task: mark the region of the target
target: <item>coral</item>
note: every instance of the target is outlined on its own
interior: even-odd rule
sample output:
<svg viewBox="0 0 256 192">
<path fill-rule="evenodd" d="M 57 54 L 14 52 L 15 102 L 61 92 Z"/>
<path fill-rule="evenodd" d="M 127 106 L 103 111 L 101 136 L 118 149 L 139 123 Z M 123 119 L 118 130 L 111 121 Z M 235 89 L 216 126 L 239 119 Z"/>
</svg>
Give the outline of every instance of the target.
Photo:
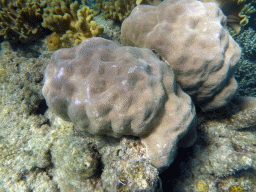
<svg viewBox="0 0 256 192">
<path fill-rule="evenodd" d="M 237 35 L 241 30 L 241 26 L 242 27 L 249 23 L 248 16 L 244 15 L 242 10 L 244 10 L 245 6 L 245 0 L 239 1 L 241 0 L 200 0 L 203 2 L 215 2 L 220 8 L 227 17 L 227 21 L 228 25 L 236 32 Z"/>
<path fill-rule="evenodd" d="M 6 81 L 0 83 L 0 141 L 0 157 L 1 161 L 0 166 L 0 191 L 37 191 L 52 192 L 61 191 L 65 192 L 76 191 L 86 192 L 91 191 L 112 191 L 107 189 L 122 187 L 118 180 L 124 172 L 128 181 L 134 181 L 132 186 L 126 185 L 135 191 L 138 188 L 147 191 L 158 191 L 153 189 L 157 187 L 161 188 L 161 181 L 158 175 L 158 171 L 151 165 L 146 155 L 146 149 L 137 138 L 130 138 L 124 137 L 120 140 L 106 137 L 93 137 L 90 135 L 80 134 L 75 131 L 71 122 L 66 122 L 49 110 L 40 114 L 36 113 L 30 115 L 29 102 L 37 104 L 37 109 L 41 109 L 40 100 L 35 100 L 34 97 L 42 96 L 41 92 L 44 68 L 49 62 L 50 53 L 46 50 L 39 58 L 24 58 L 21 51 L 15 52 L 7 48 L 6 44 L 11 44 L 6 41 L 4 46 L 1 47 L 0 58 L 0 69 L 5 65 L 7 78 Z M 23 91 L 24 87 L 23 82 L 30 82 L 27 89 Z M 115 166 L 119 166 L 117 170 Z"/>
<path fill-rule="evenodd" d="M 236 92 L 240 95 L 245 96 L 251 96 L 255 97 L 256 95 L 256 83 L 255 79 L 256 71 L 255 72 L 256 63 L 247 59 L 241 59 L 239 62 L 239 67 L 236 72 L 235 74 L 235 78 L 237 79 L 239 85 L 238 92 Z"/>
<path fill-rule="evenodd" d="M 42 2 L 30 0 L 17 0 L 19 1 L 7 3 L 2 1 L 0 13 L 0 35 L 6 40 L 13 42 L 17 42 L 28 43 L 34 41 L 43 36 L 43 29 L 41 25 L 42 19 L 43 10 L 46 6 L 46 2 Z"/>
<path fill-rule="evenodd" d="M 196 189 L 197 187 L 198 192 L 208 192 L 209 191 L 209 187 L 204 180 L 200 179 L 201 180 L 198 180 L 196 184 Z"/>
<path fill-rule="evenodd" d="M 80 6 L 77 0 L 73 2 L 70 0 L 60 1 L 62 0 L 55 0 L 57 1 L 48 2 L 48 7 L 44 9 L 44 13 L 43 16 L 44 20 L 42 26 L 56 33 L 49 37 L 47 41 L 49 46 L 49 49 L 53 50 L 58 48 L 71 47 L 77 45 L 88 38 L 93 37 L 100 36 L 103 32 L 103 27 L 98 25 L 93 21 L 92 21 L 94 14 L 93 10 L 86 6 L 84 0 Z M 61 41 L 57 46 L 53 46 L 50 41 Z"/>
<path fill-rule="evenodd" d="M 243 188 L 241 186 L 237 185 L 234 185 L 229 188 L 229 192 L 244 192 Z"/>
<path fill-rule="evenodd" d="M 234 77 L 234 73 L 237 67 L 237 63 L 240 57 L 241 51 L 237 43 L 233 40 L 228 31 L 226 25 L 226 18 L 216 4 L 212 3 L 203 3 L 199 1 L 189 0 L 190 1 L 183 0 L 179 1 L 171 0 L 167 0 L 156 6 L 140 5 L 135 8 L 127 19 L 122 23 L 121 32 L 121 41 L 123 45 L 127 45 L 152 49 L 161 57 L 169 63 L 175 74 L 175 78 L 183 90 L 191 96 L 195 104 L 200 107 L 205 111 L 209 110 L 213 110 L 227 104 L 234 95 L 237 88 L 237 83 Z"/>
<path fill-rule="evenodd" d="M 62 47 L 60 39 L 60 35 L 59 35 L 55 32 L 53 33 L 46 38 L 46 42 L 48 47 L 50 51 L 54 51 Z"/>
<path fill-rule="evenodd" d="M 255 30 L 249 27 L 248 29 L 243 31 L 241 34 L 237 35 L 234 37 L 236 41 L 242 48 L 242 50 L 246 59 L 254 56 L 256 52 L 256 35 Z"/>
<path fill-rule="evenodd" d="M 200 124 L 197 128 L 198 134 L 197 140 L 184 161 L 184 156 L 172 164 L 170 168 L 165 173 L 162 179 L 167 181 L 162 184 L 167 188 L 173 187 L 173 191 L 192 192 L 198 192 L 197 184 L 198 181 L 202 181 L 208 185 L 208 192 L 229 191 L 230 186 L 238 185 L 242 187 L 244 191 L 256 191 L 256 173 L 255 175 L 256 167 L 256 145 L 255 147 L 256 139 L 255 131 L 256 119 L 256 98 L 254 98 L 254 105 L 249 104 L 247 108 L 241 110 L 240 103 L 232 100 L 228 106 L 214 112 L 206 113 L 197 113 Z M 172 176 L 170 175 L 174 172 L 179 174 Z"/>
<path fill-rule="evenodd" d="M 161 0 L 136 0 L 136 5 L 144 4 L 153 5 L 155 6 L 161 3 Z"/>
<path fill-rule="evenodd" d="M 129 15 L 136 5 L 136 0 L 111 0 L 108 2 L 104 2 L 102 3 L 102 7 L 103 17 L 106 19 L 110 19 L 117 20 L 121 22 L 127 17 L 129 16 Z"/>
<path fill-rule="evenodd" d="M 175 158 L 177 146 L 185 147 L 190 146 L 194 141 L 196 136 L 195 131 L 195 111 L 194 106 L 189 96 L 182 91 L 175 81 L 173 73 L 170 67 L 165 63 L 159 60 L 150 49 L 145 49 L 129 47 L 123 47 L 112 42 L 101 38 L 90 38 L 74 48 L 57 50 L 53 55 L 52 59 L 45 72 L 45 83 L 43 87 L 43 92 L 48 106 L 59 116 L 68 121 L 72 121 L 77 129 L 82 132 L 88 132 L 95 135 L 99 135 L 104 134 L 119 138 L 124 135 L 131 135 L 141 137 L 143 142 L 147 148 L 147 152 L 153 165 L 159 169 L 160 171 L 169 166 Z"/>
</svg>

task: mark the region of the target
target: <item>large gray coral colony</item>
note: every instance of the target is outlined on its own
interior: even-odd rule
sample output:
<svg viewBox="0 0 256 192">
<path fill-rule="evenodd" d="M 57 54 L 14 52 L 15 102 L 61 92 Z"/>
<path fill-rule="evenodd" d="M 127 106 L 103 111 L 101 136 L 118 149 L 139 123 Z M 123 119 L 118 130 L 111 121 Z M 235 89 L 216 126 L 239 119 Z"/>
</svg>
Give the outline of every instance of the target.
<svg viewBox="0 0 256 192">
<path fill-rule="evenodd" d="M 82 132 L 88 132 L 95 135 L 104 134 L 116 137 L 120 137 L 124 135 L 131 135 L 141 137 L 141 141 L 146 145 L 148 154 L 154 166 L 161 170 L 169 166 L 174 159 L 179 141 L 188 133 L 191 133 L 187 140 L 182 142 L 182 146 L 189 146 L 195 141 L 195 108 L 189 96 L 179 88 L 175 81 L 173 71 L 167 64 L 156 57 L 153 52 L 148 49 L 121 46 L 107 40 L 100 38 L 92 38 L 83 42 L 75 48 L 57 50 L 53 55 L 51 62 L 48 66 L 45 73 L 45 83 L 43 89 L 43 93 L 46 99 L 48 105 L 54 112 L 65 120 L 72 121 L 77 129 Z"/>
<path fill-rule="evenodd" d="M 123 44 L 127 46 L 121 46 L 101 38 L 90 38 L 74 48 L 58 50 L 53 54 L 52 59 L 45 72 L 45 81 L 43 92 L 48 105 L 54 112 L 65 120 L 72 121 L 77 129 L 82 132 L 88 132 L 95 135 L 104 134 L 119 138 L 124 135 L 131 135 L 141 137 L 141 142 L 145 145 L 152 164 L 161 172 L 173 162 L 178 146 L 186 147 L 192 145 L 196 137 L 195 127 L 196 119 L 194 103 L 205 111 L 216 109 L 227 104 L 235 94 L 238 85 L 233 76 L 242 51 L 229 34 L 226 25 L 226 18 L 214 3 L 204 3 L 193 0 L 167 0 L 156 6 L 141 5 L 136 7 L 128 18 L 123 22 L 121 39 Z M 164 61 L 160 60 L 150 49 L 153 49 Z M 140 48 L 128 46 L 136 46 Z"/>
</svg>

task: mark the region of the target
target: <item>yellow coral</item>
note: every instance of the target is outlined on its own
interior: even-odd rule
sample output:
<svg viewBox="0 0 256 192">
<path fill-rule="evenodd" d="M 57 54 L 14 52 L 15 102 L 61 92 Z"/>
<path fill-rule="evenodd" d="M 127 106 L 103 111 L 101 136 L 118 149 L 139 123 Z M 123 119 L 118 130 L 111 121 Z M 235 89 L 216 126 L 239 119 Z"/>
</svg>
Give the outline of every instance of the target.
<svg viewBox="0 0 256 192">
<path fill-rule="evenodd" d="M 30 0 L 18 0 L 15 2 L 6 3 L 8 2 L 2 0 L 0 4 L 1 9 L 0 12 L 0 35 L 6 40 L 10 41 L 15 42 L 19 41 L 23 43 L 28 43 L 35 40 L 39 38 L 43 35 L 43 29 L 41 25 L 42 19 L 43 8 L 46 6 L 46 2 L 42 2 Z"/>
<path fill-rule="evenodd" d="M 201 179 L 199 179 L 196 184 L 196 189 L 197 187 L 198 192 L 208 192 L 209 188 L 205 181 Z"/>
<path fill-rule="evenodd" d="M 161 0 L 136 0 L 136 5 L 145 4 L 153 5 L 156 6 L 162 2 Z"/>
<path fill-rule="evenodd" d="M 129 16 L 131 12 L 134 8 L 136 5 L 136 0 L 115 0 L 111 0 L 108 2 L 104 2 L 102 3 L 103 7 L 102 6 L 103 15 L 105 19 L 109 19 L 118 20 L 122 22 L 125 18 Z"/>
<path fill-rule="evenodd" d="M 54 32 L 53 34 L 49 35 L 46 39 L 47 44 L 50 51 L 54 51 L 62 47 L 61 45 L 60 36 L 56 33 Z"/>
<path fill-rule="evenodd" d="M 86 6 L 84 0 L 80 6 L 79 5 L 78 1 L 73 2 L 73 4 L 71 0 L 61 1 L 63 0 L 56 0 L 49 4 L 49 7 L 45 9 L 44 16 L 44 22 L 42 23 L 43 27 L 47 28 L 56 33 L 55 35 L 48 37 L 53 40 L 59 35 L 60 44 L 59 42 L 60 48 L 65 47 L 71 47 L 77 45 L 88 38 L 93 37 L 100 36 L 103 32 L 103 27 L 96 24 L 92 19 L 95 14 L 92 9 Z M 53 49 L 53 46 L 47 41 L 49 49 Z"/>
<path fill-rule="evenodd" d="M 229 192 L 244 192 L 244 190 L 241 186 L 237 185 L 234 185 L 229 188 Z"/>
</svg>

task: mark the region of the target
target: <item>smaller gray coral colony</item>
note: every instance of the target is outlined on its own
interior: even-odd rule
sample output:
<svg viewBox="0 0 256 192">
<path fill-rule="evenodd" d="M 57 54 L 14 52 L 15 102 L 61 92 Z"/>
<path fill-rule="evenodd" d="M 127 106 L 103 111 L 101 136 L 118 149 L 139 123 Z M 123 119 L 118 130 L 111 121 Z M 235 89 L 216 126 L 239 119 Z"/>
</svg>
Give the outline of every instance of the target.
<svg viewBox="0 0 256 192">
<path fill-rule="evenodd" d="M 174 160 L 177 148 L 191 146 L 196 139 L 195 127 L 196 117 L 194 105 L 190 97 L 191 96 L 195 104 L 205 110 L 211 110 L 227 104 L 233 96 L 237 87 L 233 76 L 240 54 L 240 49 L 226 29 L 226 18 L 214 3 L 204 3 L 193 0 L 169 1 L 162 2 L 159 6 L 140 5 L 136 7 L 131 14 L 124 22 L 122 26 L 122 44 L 131 45 L 145 48 L 121 46 L 101 38 L 90 38 L 74 48 L 58 50 L 52 55 L 52 59 L 45 72 L 45 83 L 43 89 L 43 93 L 49 107 L 58 115 L 64 119 L 73 122 L 76 128 L 82 132 L 88 132 L 95 135 L 102 134 L 118 137 L 125 135 L 131 135 L 140 137 L 142 142 L 146 146 L 148 155 L 153 165 L 161 171 L 168 167 Z M 153 49 L 167 61 L 162 61 L 150 50 L 146 48 Z M 156 18 L 161 18 L 157 22 Z M 154 37 L 149 36 L 154 33 Z"/>
</svg>

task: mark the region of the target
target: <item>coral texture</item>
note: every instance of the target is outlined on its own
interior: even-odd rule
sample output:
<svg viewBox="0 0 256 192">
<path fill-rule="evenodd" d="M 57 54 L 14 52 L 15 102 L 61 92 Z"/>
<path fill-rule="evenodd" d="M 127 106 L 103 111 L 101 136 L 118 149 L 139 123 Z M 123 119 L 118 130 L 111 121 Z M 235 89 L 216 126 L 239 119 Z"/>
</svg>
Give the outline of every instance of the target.
<svg viewBox="0 0 256 192">
<path fill-rule="evenodd" d="M 228 31 L 226 25 L 226 18 L 216 4 L 212 3 L 204 3 L 193 0 L 167 0 L 157 6 L 139 5 L 133 10 L 129 17 L 124 20 L 121 31 L 121 40 L 124 45 L 134 46 L 152 49 L 169 62 L 175 74 L 175 78 L 183 90 L 191 96 L 195 104 L 205 110 L 212 110 L 222 106 L 228 103 L 235 93 L 237 88 L 237 83 L 233 75 L 236 69 L 236 65 L 240 57 L 241 51 L 237 43 L 233 40 Z"/>
<path fill-rule="evenodd" d="M 148 49 L 144 49 L 132 47 L 123 47 L 112 42 L 101 38 L 92 38 L 83 42 L 75 48 L 58 50 L 53 54 L 52 59 L 45 72 L 45 83 L 43 88 L 43 92 L 48 106 L 58 115 L 64 119 L 73 122 L 78 130 L 97 135 L 104 134 L 116 137 L 127 135 L 139 136 L 147 148 L 147 152 L 154 166 L 161 170 L 167 167 L 175 158 L 177 146 L 190 146 L 194 141 L 196 136 L 194 127 L 195 121 L 195 113 L 194 106 L 189 96 L 180 89 L 179 85 L 176 84 L 172 70 L 166 63 L 161 61 Z"/>
<path fill-rule="evenodd" d="M 200 0 L 203 2 L 215 2 L 220 8 L 227 17 L 227 23 L 236 33 L 237 35 L 241 30 L 241 28 L 247 24 L 248 24 L 249 21 L 248 18 L 249 17 L 244 14 L 241 13 L 245 11 L 244 9 L 246 8 L 248 9 L 245 4 L 245 0 Z"/>
<path fill-rule="evenodd" d="M 13 2 L 7 3 L 7 1 L 1 1 L 0 6 L 1 10 L 0 11 L 0 35 L 6 40 L 13 42 L 17 42 L 28 43 L 34 41 L 43 36 L 43 27 L 41 26 L 43 10 L 46 6 L 46 2 L 42 2 L 34 0 L 18 0 Z"/>
<path fill-rule="evenodd" d="M 93 10 L 86 6 L 84 0 L 79 7 L 78 1 L 64 0 L 66 1 L 59 0 L 55 0 L 57 1 L 48 2 L 48 7 L 44 11 L 43 17 L 44 19 L 42 26 L 54 32 L 49 38 L 53 40 L 51 41 L 47 41 L 49 49 L 53 50 L 59 48 L 72 47 L 77 45 L 88 38 L 93 37 L 100 36 L 103 32 L 103 26 L 97 26 L 96 22 L 92 20 L 94 15 Z M 53 46 L 52 41 L 59 43 L 58 45 Z"/>
<path fill-rule="evenodd" d="M 129 16 L 129 15 L 136 5 L 136 0 L 111 0 L 108 2 L 103 2 L 102 5 L 102 9 L 103 15 L 105 19 L 109 19 L 118 20 L 122 22 L 125 18 Z"/>
</svg>

